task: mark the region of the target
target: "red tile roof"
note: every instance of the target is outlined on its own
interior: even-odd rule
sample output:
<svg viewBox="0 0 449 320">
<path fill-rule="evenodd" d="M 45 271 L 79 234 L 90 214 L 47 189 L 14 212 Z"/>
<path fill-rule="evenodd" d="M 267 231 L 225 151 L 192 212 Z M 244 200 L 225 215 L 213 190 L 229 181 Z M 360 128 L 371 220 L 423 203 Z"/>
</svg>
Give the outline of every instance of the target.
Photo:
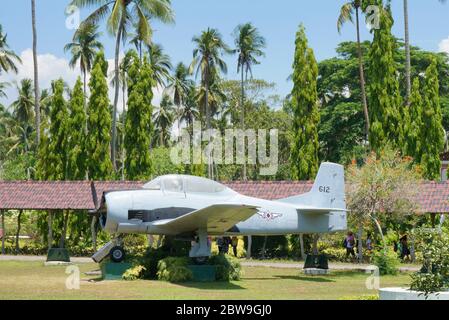
<svg viewBox="0 0 449 320">
<path fill-rule="evenodd" d="M 14 209 L 45 210 L 59 209 L 90 210 L 96 209 L 105 191 L 138 189 L 142 187 L 143 182 L 119 181 L 90 182 L 84 181 L 76 182 L 54 182 L 20 181 L 12 182 L 0 181 L 0 210 Z M 308 192 L 312 186 L 312 182 L 288 182 L 259 181 L 255 182 L 223 182 L 230 188 L 244 195 L 273 200 L 287 197 Z M 420 206 L 420 211 L 431 213 L 449 213 L 449 182 L 428 182 L 421 185 L 421 191 L 417 199 Z"/>
<path fill-rule="evenodd" d="M 95 207 L 92 195 L 92 183 L 88 181 L 73 182 L 59 181 L 48 182 L 34 181 L 0 181 L 0 209 L 28 209 L 32 210 L 59 209 L 87 209 Z"/>
</svg>

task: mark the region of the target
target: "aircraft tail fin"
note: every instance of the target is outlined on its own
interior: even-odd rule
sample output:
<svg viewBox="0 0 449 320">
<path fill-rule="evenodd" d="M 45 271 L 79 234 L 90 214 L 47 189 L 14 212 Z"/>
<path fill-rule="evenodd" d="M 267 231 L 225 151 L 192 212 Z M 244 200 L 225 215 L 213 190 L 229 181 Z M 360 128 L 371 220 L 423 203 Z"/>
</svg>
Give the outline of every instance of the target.
<svg viewBox="0 0 449 320">
<path fill-rule="evenodd" d="M 344 167 L 338 164 L 325 162 L 321 164 L 315 180 L 311 190 L 307 193 L 300 195 L 278 200 L 278 201 L 292 204 L 300 206 L 309 206 L 314 208 L 318 211 L 325 209 L 331 211 L 333 208 L 336 211 L 346 211 L 345 192 Z"/>
</svg>

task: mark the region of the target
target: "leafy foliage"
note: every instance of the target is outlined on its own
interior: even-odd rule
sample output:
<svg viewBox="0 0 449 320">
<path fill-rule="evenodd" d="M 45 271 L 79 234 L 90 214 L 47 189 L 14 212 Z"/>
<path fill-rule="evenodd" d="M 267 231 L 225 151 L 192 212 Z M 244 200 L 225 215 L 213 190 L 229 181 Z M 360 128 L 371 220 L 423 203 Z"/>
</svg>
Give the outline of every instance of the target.
<svg viewBox="0 0 449 320">
<path fill-rule="evenodd" d="M 152 108 L 151 101 L 153 97 L 152 89 L 153 85 L 152 71 L 148 62 L 145 58 L 142 66 L 139 61 L 135 60 L 129 72 L 130 79 L 133 79 L 129 86 L 129 90 L 128 109 L 126 118 L 125 133 L 126 158 L 125 161 L 125 172 L 128 179 L 148 179 L 151 175 L 153 170 L 150 155 L 151 136 L 153 131 L 153 126 L 151 118 L 152 114 Z"/>
<path fill-rule="evenodd" d="M 373 262 L 379 269 L 380 276 L 381 275 L 395 275 L 398 273 L 398 269 L 400 262 L 396 253 L 392 251 L 388 250 L 382 250 L 375 252 L 373 256 Z"/>
<path fill-rule="evenodd" d="M 162 280 L 172 282 L 183 282 L 187 281 L 192 280 L 193 276 L 192 272 L 186 267 L 189 263 L 189 258 L 183 257 L 168 257 L 163 259 L 158 262 L 158 270 L 157 274 L 158 280 Z"/>
<path fill-rule="evenodd" d="M 430 294 L 444 290 L 449 288 L 449 236 L 440 230 L 430 229 L 419 229 L 417 232 L 418 239 L 420 240 L 418 248 L 423 254 L 424 263 L 422 268 L 419 272 L 412 274 L 411 290 L 416 290 L 424 293 L 426 297 Z"/>
<path fill-rule="evenodd" d="M 88 168 L 89 178 L 95 180 L 105 180 L 112 176 L 112 163 L 109 154 L 111 123 L 111 116 L 109 108 L 108 87 L 106 79 L 102 70 L 102 65 L 98 61 L 94 66 L 89 83 L 90 92 L 91 92 L 87 108 L 87 122 L 89 135 L 87 140 Z"/>
<path fill-rule="evenodd" d="M 305 180 L 313 178 L 316 174 L 318 170 L 318 151 L 319 145 L 317 127 L 320 118 L 318 107 L 317 85 L 318 69 L 313 51 L 308 45 L 304 27 L 301 25 L 296 35 L 296 45 L 295 56 L 293 65 L 294 71 L 293 78 L 294 86 L 292 92 L 293 126 L 294 137 L 291 152 L 291 161 L 293 172 L 293 178 L 300 180 Z"/>
<path fill-rule="evenodd" d="M 219 255 L 213 255 L 209 260 L 208 264 L 216 266 L 216 281 L 236 281 L 240 280 L 242 273 L 241 266 L 239 262 L 236 258 L 229 255 L 217 254 Z"/>
<path fill-rule="evenodd" d="M 129 268 L 128 270 L 124 271 L 126 272 L 122 275 L 122 279 L 130 281 L 135 280 L 142 278 L 142 276 L 143 272 L 147 269 L 144 266 L 140 265 Z"/>
</svg>

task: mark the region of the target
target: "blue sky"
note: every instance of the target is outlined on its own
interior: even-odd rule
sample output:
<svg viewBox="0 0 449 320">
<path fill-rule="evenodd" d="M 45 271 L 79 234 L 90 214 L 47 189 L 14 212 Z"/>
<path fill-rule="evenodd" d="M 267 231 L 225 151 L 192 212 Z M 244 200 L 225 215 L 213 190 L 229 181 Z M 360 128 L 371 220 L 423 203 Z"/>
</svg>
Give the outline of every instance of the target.
<svg viewBox="0 0 449 320">
<path fill-rule="evenodd" d="M 286 95 L 292 86 L 286 80 L 291 71 L 294 49 L 294 36 L 300 22 L 305 24 L 310 46 L 314 49 L 318 61 L 335 56 L 335 49 L 339 42 L 355 39 L 355 28 L 350 24 L 344 27 L 341 36 L 336 29 L 336 21 L 340 7 L 346 1 L 342 0 L 311 1 L 301 0 L 172 0 L 177 22 L 171 26 L 154 23 L 155 34 L 154 41 L 161 44 L 172 59 L 173 64 L 182 61 L 188 64 L 192 58 L 192 37 L 208 27 L 218 28 L 228 44 L 233 46 L 232 31 L 240 23 L 251 22 L 258 27 L 267 40 L 266 57 L 262 59 L 262 63 L 254 68 L 254 77 L 277 83 L 277 94 Z M 64 45 L 70 41 L 73 31 L 65 27 L 66 16 L 64 12 L 69 0 L 36 0 L 39 38 L 38 51 L 40 58 L 42 86 L 46 86 L 52 78 L 63 76 L 70 84 L 77 78 L 76 70 L 68 70 L 66 61 L 70 56 L 63 51 Z M 449 34 L 449 4 L 442 4 L 437 0 L 409 0 L 411 39 L 412 43 L 427 50 L 436 51 L 444 49 L 449 52 Z M 0 13 L 0 22 L 7 33 L 10 47 L 26 60 L 18 76 L 1 76 L 0 80 L 13 80 L 32 75 L 31 71 L 30 50 L 32 44 L 30 0 L 16 0 L 14 1 L 3 1 Z M 403 21 L 402 0 L 393 0 L 393 14 L 395 18 L 394 34 L 399 37 L 403 37 Z M 113 58 L 114 40 L 104 31 L 103 40 L 108 60 Z M 235 57 L 226 57 L 229 70 L 227 77 L 231 79 L 237 79 Z M 10 89 L 6 104 L 14 99 L 14 90 Z M 364 27 L 361 36 L 365 39 L 372 38 Z M 93 9 L 82 9 L 81 18 L 85 17 Z"/>
</svg>

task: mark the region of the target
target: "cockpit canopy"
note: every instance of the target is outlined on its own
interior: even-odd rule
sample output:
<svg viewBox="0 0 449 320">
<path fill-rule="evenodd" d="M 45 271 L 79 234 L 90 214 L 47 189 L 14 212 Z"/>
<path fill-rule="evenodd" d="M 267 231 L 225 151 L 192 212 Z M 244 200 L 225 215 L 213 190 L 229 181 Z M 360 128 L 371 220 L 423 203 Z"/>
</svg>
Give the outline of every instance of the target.
<svg viewBox="0 0 449 320">
<path fill-rule="evenodd" d="M 154 190 L 161 190 L 171 192 L 200 193 L 214 193 L 227 192 L 234 193 L 234 191 L 219 183 L 215 181 L 201 177 L 185 175 L 164 175 L 166 176 L 161 176 L 154 179 L 143 186 L 143 189 Z"/>
</svg>

